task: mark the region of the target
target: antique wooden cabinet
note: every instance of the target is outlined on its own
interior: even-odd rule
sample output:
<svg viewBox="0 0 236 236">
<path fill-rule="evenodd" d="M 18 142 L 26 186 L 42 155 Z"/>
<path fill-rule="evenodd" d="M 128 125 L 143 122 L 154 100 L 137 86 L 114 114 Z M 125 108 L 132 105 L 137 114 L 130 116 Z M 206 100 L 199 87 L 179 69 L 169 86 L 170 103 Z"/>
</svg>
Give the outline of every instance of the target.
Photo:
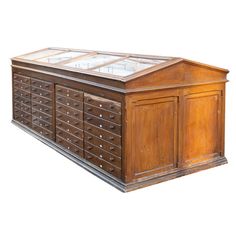
<svg viewBox="0 0 236 236">
<path fill-rule="evenodd" d="M 79 50 L 56 48 L 49 48 L 12 58 L 13 96 L 13 123 L 89 171 L 122 191 L 128 191 L 181 176 L 201 170 L 227 163 L 224 153 L 224 135 L 225 87 L 227 70 L 179 58 L 140 55 Z"/>
</svg>

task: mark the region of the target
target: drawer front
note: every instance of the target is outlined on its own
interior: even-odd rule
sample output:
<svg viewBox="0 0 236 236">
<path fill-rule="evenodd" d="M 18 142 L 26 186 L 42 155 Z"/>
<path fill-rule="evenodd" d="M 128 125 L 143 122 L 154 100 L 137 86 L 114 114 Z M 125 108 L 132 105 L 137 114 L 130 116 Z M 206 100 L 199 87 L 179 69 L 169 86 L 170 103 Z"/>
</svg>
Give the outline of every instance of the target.
<svg viewBox="0 0 236 236">
<path fill-rule="evenodd" d="M 57 85 L 56 87 L 56 91 L 57 95 L 63 96 L 69 98 L 74 99 L 74 100 L 83 102 L 83 92 L 81 91 L 76 90 L 61 86 Z"/>
<path fill-rule="evenodd" d="M 44 127 L 39 127 L 38 125 L 32 124 L 32 129 L 39 133 L 40 134 L 46 137 L 46 138 L 53 139 L 53 133 L 48 130 L 43 128 Z"/>
<path fill-rule="evenodd" d="M 23 90 L 29 92 L 30 92 L 31 86 L 28 84 L 21 83 L 17 81 L 14 81 L 14 88 Z"/>
<path fill-rule="evenodd" d="M 119 114 L 121 114 L 121 104 L 119 103 L 118 102 L 103 98 L 89 94 L 85 93 L 84 96 L 84 102 L 91 105 L 113 112 Z"/>
<path fill-rule="evenodd" d="M 52 116 L 48 115 L 38 111 L 39 110 L 32 109 L 32 115 L 39 118 L 40 119 L 45 121 L 49 123 L 52 123 Z"/>
<path fill-rule="evenodd" d="M 44 128 L 48 130 L 52 131 L 52 124 L 49 123 L 37 117 L 33 116 L 32 119 L 32 123 Z"/>
<path fill-rule="evenodd" d="M 121 156 L 121 148 L 114 145 L 105 141 L 90 134 L 86 132 L 84 134 L 85 141 L 98 147 L 108 152 L 110 152 L 110 153 L 119 157 Z"/>
<path fill-rule="evenodd" d="M 76 136 L 80 136 L 82 131 L 83 134 L 83 130 L 77 128 L 73 126 L 67 124 L 67 123 L 57 120 L 56 123 L 57 128 L 59 128 L 71 134 Z"/>
<path fill-rule="evenodd" d="M 78 147 L 83 148 L 83 141 L 82 137 L 83 138 L 82 134 L 80 135 L 81 137 L 79 138 L 66 132 L 62 130 L 57 129 L 56 133 L 58 137 L 63 139 L 72 144 Z"/>
<path fill-rule="evenodd" d="M 31 104 L 30 99 L 25 98 L 17 95 L 14 95 L 14 99 L 15 101 L 20 103 L 23 104 L 30 106 Z"/>
<path fill-rule="evenodd" d="M 26 91 L 19 89 L 16 88 L 14 91 L 14 94 L 21 97 L 25 98 L 30 99 L 30 93 Z"/>
<path fill-rule="evenodd" d="M 44 105 L 33 102 L 32 103 L 32 108 L 41 112 L 51 115 L 52 113 L 52 109 Z"/>
<path fill-rule="evenodd" d="M 28 120 L 23 118 L 19 115 L 14 115 L 14 119 L 22 124 L 27 126 L 30 127 L 31 127 L 31 123 L 32 125 L 31 121 Z"/>
<path fill-rule="evenodd" d="M 57 94 L 56 99 L 56 101 L 59 103 L 64 105 L 70 108 L 75 108 L 75 109 L 83 111 L 83 102 L 77 101 L 74 100 L 66 97 L 58 96 Z"/>
<path fill-rule="evenodd" d="M 32 94 L 32 101 L 37 103 L 40 104 L 51 107 L 52 105 L 52 100 L 45 98 L 35 94 Z"/>
<path fill-rule="evenodd" d="M 31 121 L 31 114 L 25 112 L 18 109 L 15 109 L 15 116 L 18 116 L 27 120 Z"/>
<path fill-rule="evenodd" d="M 87 160 L 101 169 L 118 178 L 121 178 L 121 169 L 118 168 L 97 157 L 90 153 L 86 152 L 85 153 L 85 159 Z"/>
<path fill-rule="evenodd" d="M 41 89 L 36 87 L 33 87 L 31 88 L 32 94 L 37 94 L 37 95 L 51 99 L 53 98 L 53 94 L 50 92 L 46 90 Z"/>
<path fill-rule="evenodd" d="M 19 110 L 29 113 L 31 113 L 31 107 L 20 103 L 15 101 L 14 102 L 14 110 L 18 109 Z"/>
<path fill-rule="evenodd" d="M 26 84 L 30 85 L 30 77 L 25 76 L 17 74 L 14 74 L 13 79 L 14 77 L 14 81 L 15 81 Z"/>
<path fill-rule="evenodd" d="M 84 125 L 84 130 L 89 133 L 93 134 L 93 135 L 118 146 L 121 146 L 121 136 L 119 136 L 104 130 L 92 125 L 85 122 Z"/>
<path fill-rule="evenodd" d="M 56 142 L 65 148 L 66 150 L 76 154 L 77 155 L 81 157 L 83 157 L 83 149 L 80 148 L 70 143 L 63 139 L 58 136 L 56 138 Z"/>
<path fill-rule="evenodd" d="M 84 111 L 89 114 L 91 114 L 100 118 L 113 122 L 117 124 L 121 124 L 121 115 L 102 109 L 99 108 L 88 104 L 84 104 Z"/>
<path fill-rule="evenodd" d="M 58 120 L 59 121 L 63 121 L 68 124 L 77 127 L 75 128 L 83 129 L 83 122 L 81 118 L 81 120 L 73 118 L 61 113 L 57 112 L 56 117 Z M 83 115 L 82 113 L 81 117 Z"/>
<path fill-rule="evenodd" d="M 87 142 L 85 142 L 84 149 L 88 152 L 92 154 L 101 159 L 105 160 L 113 165 L 120 167 L 121 165 L 121 158 L 118 157 L 114 155 L 109 152 L 107 152 L 98 147 L 95 146 Z"/>
<path fill-rule="evenodd" d="M 83 120 L 83 112 L 79 110 L 74 109 L 70 107 L 65 106 L 57 103 L 56 106 L 56 110 L 59 111 L 59 112 L 67 115 L 77 119 Z"/>
<path fill-rule="evenodd" d="M 51 91 L 53 88 L 53 84 L 49 82 L 44 81 L 33 78 L 31 80 L 31 85 L 38 88 Z"/>
<path fill-rule="evenodd" d="M 84 113 L 84 120 L 90 124 L 91 124 L 102 129 L 104 129 L 108 131 L 116 134 L 121 135 L 121 126 L 102 119 L 86 113 Z"/>
</svg>

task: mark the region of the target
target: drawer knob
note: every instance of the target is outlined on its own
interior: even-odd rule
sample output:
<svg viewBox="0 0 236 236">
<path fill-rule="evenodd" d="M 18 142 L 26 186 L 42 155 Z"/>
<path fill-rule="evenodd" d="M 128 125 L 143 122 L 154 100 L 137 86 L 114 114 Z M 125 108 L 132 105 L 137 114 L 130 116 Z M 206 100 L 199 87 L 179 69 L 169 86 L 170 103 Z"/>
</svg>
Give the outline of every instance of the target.
<svg viewBox="0 0 236 236">
<path fill-rule="evenodd" d="M 88 107 L 87 110 L 88 111 L 92 111 L 92 108 Z"/>
<path fill-rule="evenodd" d="M 88 146 L 87 149 L 90 150 L 93 148 L 90 146 Z"/>
<path fill-rule="evenodd" d="M 98 166 L 101 168 L 103 168 L 103 165 L 101 164 Z"/>
<path fill-rule="evenodd" d="M 90 121 L 93 119 L 91 117 L 87 117 L 87 120 Z"/>
<path fill-rule="evenodd" d="M 92 140 L 92 137 L 90 136 L 86 138 L 88 139 L 86 140 Z"/>
<path fill-rule="evenodd" d="M 113 151 L 116 149 L 114 147 L 110 147 L 110 150 Z"/>
<path fill-rule="evenodd" d="M 114 119 L 116 117 L 113 115 L 108 116 L 111 118 L 109 119 Z"/>
<path fill-rule="evenodd" d="M 110 129 L 114 129 L 116 127 L 114 125 L 110 125 L 109 127 Z"/>
<path fill-rule="evenodd" d="M 110 157 L 109 159 L 110 161 L 114 161 L 116 159 L 114 157 Z"/>
<path fill-rule="evenodd" d="M 67 103 L 67 106 L 70 106 L 70 103 Z"/>
<path fill-rule="evenodd" d="M 114 140 L 114 137 L 113 136 L 109 136 L 109 140 Z"/>
</svg>

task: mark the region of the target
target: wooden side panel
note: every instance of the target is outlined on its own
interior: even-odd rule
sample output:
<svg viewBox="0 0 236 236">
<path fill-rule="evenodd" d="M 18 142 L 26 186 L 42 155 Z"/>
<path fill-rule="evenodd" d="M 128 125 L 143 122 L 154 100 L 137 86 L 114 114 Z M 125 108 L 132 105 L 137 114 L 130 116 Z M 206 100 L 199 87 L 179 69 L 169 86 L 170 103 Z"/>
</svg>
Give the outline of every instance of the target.
<svg viewBox="0 0 236 236">
<path fill-rule="evenodd" d="M 218 90 L 215 91 L 211 91 L 199 92 L 185 95 L 183 99 L 183 108 L 184 112 L 183 117 L 183 153 L 182 157 L 180 161 L 183 166 L 201 162 L 206 161 L 216 156 L 221 156 L 221 147 L 222 125 L 222 92 Z"/>
<path fill-rule="evenodd" d="M 132 101 L 130 101 L 128 118 L 127 130 L 128 132 L 126 138 L 127 138 L 126 147 L 128 151 L 126 156 L 127 160 L 127 176 L 126 181 L 154 175 L 154 174 L 175 168 L 177 163 L 177 127 L 178 121 L 177 117 L 178 113 L 178 96 L 171 96 L 172 91 L 168 97 L 168 93 L 150 93 L 148 98 L 146 98 L 147 94 L 143 96 L 134 96 Z"/>
</svg>

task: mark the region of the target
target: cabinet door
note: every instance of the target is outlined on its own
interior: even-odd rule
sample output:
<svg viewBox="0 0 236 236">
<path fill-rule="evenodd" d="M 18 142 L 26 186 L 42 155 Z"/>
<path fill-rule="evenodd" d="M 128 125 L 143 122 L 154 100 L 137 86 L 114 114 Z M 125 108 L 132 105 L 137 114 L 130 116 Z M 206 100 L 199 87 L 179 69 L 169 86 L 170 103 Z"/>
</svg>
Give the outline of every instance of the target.
<svg viewBox="0 0 236 236">
<path fill-rule="evenodd" d="M 202 92 L 185 95 L 183 101 L 183 106 L 184 111 L 183 118 L 183 153 L 180 159 L 180 165 L 184 166 L 202 162 L 221 155 L 221 141 L 222 107 L 222 101 L 221 91 L 211 91 L 209 92 Z"/>
<path fill-rule="evenodd" d="M 133 178 L 138 178 L 168 170 L 176 167 L 177 151 L 177 110 L 178 106 L 177 97 L 164 97 L 166 98 L 161 98 L 142 100 L 135 102 L 132 110 L 132 139 L 130 145 L 132 149 L 131 153 L 132 159 Z"/>
</svg>

